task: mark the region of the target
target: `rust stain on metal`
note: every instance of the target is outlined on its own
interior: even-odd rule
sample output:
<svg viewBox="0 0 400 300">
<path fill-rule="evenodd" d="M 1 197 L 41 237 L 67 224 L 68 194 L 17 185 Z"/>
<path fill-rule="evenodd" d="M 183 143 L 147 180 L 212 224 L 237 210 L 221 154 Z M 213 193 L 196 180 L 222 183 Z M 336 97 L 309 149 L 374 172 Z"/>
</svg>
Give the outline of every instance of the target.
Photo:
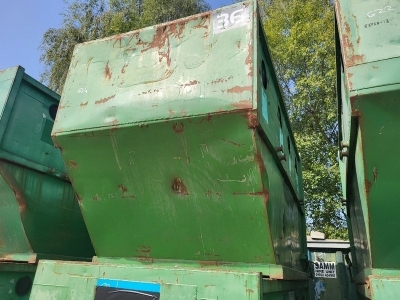
<svg viewBox="0 0 400 300">
<path fill-rule="evenodd" d="M 244 144 L 241 144 L 231 141 L 224 139 L 220 139 L 223 141 L 239 147 L 244 146 Z"/>
<path fill-rule="evenodd" d="M 362 63 L 363 63 L 364 59 L 364 55 L 354 55 L 354 46 L 352 42 L 351 41 L 351 31 L 350 26 L 347 21 L 344 24 L 345 28 L 345 32 L 343 33 L 342 34 L 342 45 L 344 49 L 346 49 L 345 53 L 344 53 L 346 57 L 345 63 L 347 67 Z M 357 42 L 359 41 L 357 38 Z"/>
<path fill-rule="evenodd" d="M 201 268 L 202 267 L 218 267 L 226 265 L 230 265 L 230 263 L 228 263 L 220 261 L 198 261 L 198 262 Z"/>
<path fill-rule="evenodd" d="M 199 84 L 201 82 L 196 81 L 198 80 L 195 80 L 191 81 L 188 83 L 182 85 L 180 86 L 185 87 Z"/>
<path fill-rule="evenodd" d="M 182 111 L 181 109 L 181 114 L 182 116 L 186 116 L 187 115 L 187 111 L 183 109 Z"/>
<path fill-rule="evenodd" d="M 203 28 L 207 30 L 208 30 L 210 23 L 210 16 L 208 13 L 207 15 L 203 15 L 201 18 L 201 22 L 197 25 L 192 28 L 196 29 Z"/>
<path fill-rule="evenodd" d="M 124 185 L 120 184 L 119 183 L 118 188 L 124 195 L 127 191 L 127 189 Z"/>
<path fill-rule="evenodd" d="M 120 184 L 119 183 L 118 188 L 122 194 L 122 198 L 127 199 L 125 198 L 130 198 L 132 199 L 136 197 L 132 194 L 128 195 L 127 192 L 127 187 L 123 186 L 125 185 Z"/>
<path fill-rule="evenodd" d="M 63 153 L 63 148 L 54 140 L 56 139 L 53 139 L 54 147 L 59 149 L 61 153 L 62 151 Z M 55 135 L 52 135 L 52 137 L 55 137 Z"/>
<path fill-rule="evenodd" d="M 171 64 L 170 49 L 170 35 L 180 39 L 182 35 L 185 28 L 186 23 L 169 23 L 169 25 L 164 25 L 156 28 L 156 32 L 151 42 L 144 42 L 139 39 L 137 44 L 143 46 L 142 53 L 146 52 L 152 49 L 158 49 L 158 53 L 160 57 L 158 62 L 161 62 L 165 57 L 168 68 Z M 165 51 L 161 50 L 166 47 Z"/>
<path fill-rule="evenodd" d="M 189 195 L 189 192 L 188 194 L 187 189 L 181 178 L 174 178 L 172 181 L 172 186 L 171 186 L 173 191 L 177 194 L 184 195 Z"/>
<path fill-rule="evenodd" d="M 205 256 L 219 257 L 220 255 L 212 253 L 204 253 Z"/>
<path fill-rule="evenodd" d="M 59 105 L 58 108 L 58 110 L 63 110 L 61 109 L 72 107 L 70 106 L 65 105 L 63 106 L 64 105 Z"/>
<path fill-rule="evenodd" d="M 262 194 L 264 197 L 264 202 L 265 206 L 267 206 L 269 199 L 269 191 L 265 188 L 264 183 L 262 179 L 262 175 L 265 169 L 264 163 L 261 155 L 258 151 L 255 156 L 259 169 L 259 173 L 261 178 L 262 188 Z M 253 134 L 253 138 L 255 141 L 255 131 Z"/>
<path fill-rule="evenodd" d="M 105 68 L 105 78 L 106 80 L 110 80 L 112 76 L 112 73 L 109 68 L 108 63 L 109 63 L 108 60 Z"/>
<path fill-rule="evenodd" d="M 115 46 L 119 41 L 119 48 L 122 48 L 122 36 L 119 34 L 118 34 L 114 37 L 115 41 L 113 45 L 113 48 L 117 48 Z"/>
<path fill-rule="evenodd" d="M 227 90 L 228 93 L 244 93 L 242 92 L 248 91 L 252 92 L 253 88 L 251 85 L 249 86 L 236 86 L 232 88 L 228 89 Z"/>
<path fill-rule="evenodd" d="M 101 104 L 106 102 L 115 97 L 115 94 L 106 98 L 103 98 L 97 101 L 95 101 L 96 106 L 97 104 Z"/>
<path fill-rule="evenodd" d="M 368 195 L 371 189 L 372 185 L 372 183 L 370 181 L 366 180 L 365 181 L 365 191 L 367 195 Z"/>
<path fill-rule="evenodd" d="M 150 264 L 154 263 L 154 259 L 146 256 L 135 256 L 138 260 L 138 261 L 143 263 Z"/>
<path fill-rule="evenodd" d="M 139 124 L 139 128 L 147 128 L 150 126 L 147 124 Z"/>
<path fill-rule="evenodd" d="M 69 160 L 68 164 L 71 168 L 78 169 L 78 165 L 76 161 L 70 160 Z"/>
<path fill-rule="evenodd" d="M 118 126 L 118 122 L 119 123 L 117 119 L 114 119 L 111 124 L 111 129 L 110 127 L 111 132 L 115 133 L 118 129 L 117 124 Z"/>
<path fill-rule="evenodd" d="M 253 55 L 253 46 L 250 44 L 249 43 L 248 50 L 249 48 L 248 53 L 248 55 L 245 61 L 245 64 L 249 66 L 249 71 L 248 76 L 252 77 L 253 75 L 253 69 L 252 65 Z"/>
<path fill-rule="evenodd" d="M 356 108 L 356 104 L 358 97 L 357 95 L 353 95 L 349 97 L 351 98 L 350 99 L 351 115 L 353 116 L 360 117 L 361 119 L 361 114 L 358 108 L 357 106 Z"/>
<path fill-rule="evenodd" d="M 211 81 L 211 84 L 215 84 L 219 83 L 226 82 L 233 78 L 233 76 L 229 76 L 228 78 L 221 78 Z"/>
<path fill-rule="evenodd" d="M 240 40 L 236 43 L 239 50 L 241 47 L 241 41 Z"/>
<path fill-rule="evenodd" d="M 83 103 L 80 104 L 81 107 L 84 107 L 89 103 L 87 102 Z"/>
<path fill-rule="evenodd" d="M 60 133 L 64 132 L 63 131 L 63 128 L 60 128 L 56 130 L 52 133 L 54 133 L 53 136 L 55 136 L 55 134 Z"/>
<path fill-rule="evenodd" d="M 99 197 L 97 193 L 92 199 L 95 201 L 98 201 L 99 199 Z"/>
<path fill-rule="evenodd" d="M 374 166 L 373 171 L 373 176 L 374 182 L 376 182 L 378 177 L 378 171 L 376 167 L 377 166 Z"/>
<path fill-rule="evenodd" d="M 352 64 L 353 65 L 359 64 L 363 63 L 364 59 L 364 55 L 352 55 L 350 59 L 350 61 Z"/>
<path fill-rule="evenodd" d="M 207 115 L 206 117 L 201 119 L 200 122 L 194 123 L 196 124 L 200 124 L 204 122 L 205 121 L 209 123 L 212 121 L 212 116 L 211 114 L 207 114 Z M 188 121 L 191 123 L 192 123 L 190 120 Z"/>
<path fill-rule="evenodd" d="M 231 107 L 232 106 L 239 109 L 251 109 L 252 107 L 252 102 L 249 100 L 241 100 L 241 101 L 233 103 L 231 103 Z"/>
<path fill-rule="evenodd" d="M 75 193 L 77 199 L 80 206 L 81 206 L 82 202 L 82 198 L 79 194 Z"/>
<path fill-rule="evenodd" d="M 175 67 L 174 69 L 170 70 L 166 70 L 166 71 L 163 77 L 159 78 L 155 80 L 146 81 L 141 84 L 146 84 L 158 82 L 162 81 L 168 78 L 173 74 L 175 69 L 177 68 Z"/>
<path fill-rule="evenodd" d="M 145 256 L 150 254 L 152 250 L 153 249 L 149 246 L 138 246 L 137 250 L 136 248 L 136 252 L 137 252 Z"/>
<path fill-rule="evenodd" d="M 184 124 L 181 122 L 176 122 L 178 123 L 174 123 L 172 127 L 175 132 L 179 134 L 180 133 L 184 131 Z"/>
<path fill-rule="evenodd" d="M 253 129 L 257 127 L 259 125 L 257 113 L 256 111 L 246 111 L 244 115 L 245 117 L 248 121 L 248 127 L 249 129 Z"/>
<path fill-rule="evenodd" d="M 348 85 L 350 90 L 352 90 L 353 86 L 353 83 L 351 79 L 353 76 L 353 74 L 351 73 L 347 73 L 347 79 Z"/>
</svg>

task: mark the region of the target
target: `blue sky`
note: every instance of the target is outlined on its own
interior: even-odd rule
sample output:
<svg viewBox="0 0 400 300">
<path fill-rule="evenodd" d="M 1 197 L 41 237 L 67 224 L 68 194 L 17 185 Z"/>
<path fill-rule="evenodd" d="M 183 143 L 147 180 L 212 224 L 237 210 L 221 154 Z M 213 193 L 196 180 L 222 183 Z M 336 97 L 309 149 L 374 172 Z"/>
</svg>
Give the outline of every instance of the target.
<svg viewBox="0 0 400 300">
<path fill-rule="evenodd" d="M 43 69 L 43 65 L 39 62 L 40 54 L 39 48 L 43 34 L 48 28 L 59 28 L 61 25 L 61 18 L 60 14 L 66 7 L 65 3 L 61 0 L 39 0 L 35 1 L 29 0 L 13 0 L 2 4 L 0 11 L 0 35 L 1 39 L 0 46 L 0 70 L 19 65 L 25 68 L 25 72 L 34 78 L 38 80 Z M 231 4 L 235 0 L 205 0 L 211 5 L 212 9 Z"/>
</svg>

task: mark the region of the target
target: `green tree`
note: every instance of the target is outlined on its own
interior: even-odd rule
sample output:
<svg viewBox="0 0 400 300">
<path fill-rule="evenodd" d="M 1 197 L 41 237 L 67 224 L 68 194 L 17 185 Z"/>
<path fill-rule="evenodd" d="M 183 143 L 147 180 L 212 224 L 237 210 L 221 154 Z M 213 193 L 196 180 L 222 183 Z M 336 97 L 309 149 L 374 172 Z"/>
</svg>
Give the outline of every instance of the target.
<svg viewBox="0 0 400 300">
<path fill-rule="evenodd" d="M 157 1 L 153 0 L 75 0 L 71 3 L 65 2 L 68 6 L 65 12 L 62 13 L 63 20 L 61 28 L 57 29 L 51 28 L 46 31 L 43 37 L 41 45 L 39 48 L 42 52 L 40 60 L 44 65 L 44 70 L 41 75 L 41 81 L 57 92 L 61 92 L 65 81 L 75 45 L 84 42 L 134 30 L 144 27 L 188 16 L 209 10 L 210 6 L 203 0 L 161 0 Z"/>
<path fill-rule="evenodd" d="M 211 9 L 208 3 L 204 1 L 192 0 L 188 0 L 184 1 L 180 0 L 144 0 L 143 3 L 143 19 L 146 26 L 159 23 L 170 21 L 187 16 L 206 11 Z"/>
<path fill-rule="evenodd" d="M 296 141 L 302 160 L 308 230 L 316 230 L 324 232 L 329 238 L 347 238 L 347 232 L 345 216 L 341 204 L 341 197 L 340 178 L 337 160 L 337 141 L 338 127 L 336 110 L 334 15 L 333 6 L 329 0 L 267 0 L 260 3 L 262 13 L 264 17 L 264 27 L 272 54 L 276 70 L 285 99 Z"/>
<path fill-rule="evenodd" d="M 106 6 L 103 0 L 88 0 L 83 2 L 75 1 L 69 5 L 66 11 L 62 13 L 63 21 L 60 29 L 50 28 L 44 33 L 41 45 L 39 48 L 42 52 L 40 60 L 44 64 L 45 68 L 41 75 L 41 81 L 45 83 L 52 89 L 57 92 L 61 92 L 64 83 L 66 78 L 73 51 L 76 44 L 99 38 L 104 36 L 105 28 L 106 10 Z"/>
</svg>

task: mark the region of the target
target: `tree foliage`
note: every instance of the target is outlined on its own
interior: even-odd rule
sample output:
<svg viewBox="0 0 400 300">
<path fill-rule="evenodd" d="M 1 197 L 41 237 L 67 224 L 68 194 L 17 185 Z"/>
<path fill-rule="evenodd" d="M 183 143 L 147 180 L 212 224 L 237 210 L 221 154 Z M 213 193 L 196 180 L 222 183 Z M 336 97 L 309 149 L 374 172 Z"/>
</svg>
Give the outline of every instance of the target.
<svg viewBox="0 0 400 300">
<path fill-rule="evenodd" d="M 40 60 L 44 65 L 44 70 L 41 76 L 41 81 L 57 92 L 61 92 L 66 78 L 73 51 L 76 44 L 138 29 L 144 27 L 180 18 L 209 10 L 210 6 L 203 0 L 108 0 L 74 0 L 72 3 L 65 2 L 68 6 L 65 12 L 62 13 L 62 27 L 57 29 L 51 28 L 45 32 L 41 45 L 39 48 L 42 52 Z"/>
<path fill-rule="evenodd" d="M 337 160 L 337 141 L 338 127 L 336 110 L 334 15 L 332 4 L 327 0 L 267 0 L 260 3 L 264 17 L 264 27 L 273 57 L 278 78 L 281 84 L 295 137 L 302 160 L 308 230 L 316 230 L 324 232 L 329 238 L 347 238 L 346 222 L 341 203 L 340 177 Z"/>
</svg>

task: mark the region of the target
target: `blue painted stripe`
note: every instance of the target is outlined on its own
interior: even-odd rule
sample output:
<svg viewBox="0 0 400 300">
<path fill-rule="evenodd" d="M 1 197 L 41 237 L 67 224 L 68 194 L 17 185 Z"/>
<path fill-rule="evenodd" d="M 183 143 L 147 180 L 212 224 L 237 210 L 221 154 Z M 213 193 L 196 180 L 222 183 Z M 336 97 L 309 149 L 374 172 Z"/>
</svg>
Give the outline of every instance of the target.
<svg viewBox="0 0 400 300">
<path fill-rule="evenodd" d="M 137 282 L 133 281 L 114 280 L 110 279 L 98 279 L 97 284 L 97 286 L 102 286 L 116 288 L 131 290 L 141 291 L 146 292 L 160 292 L 161 285 L 156 283 Z"/>
</svg>

